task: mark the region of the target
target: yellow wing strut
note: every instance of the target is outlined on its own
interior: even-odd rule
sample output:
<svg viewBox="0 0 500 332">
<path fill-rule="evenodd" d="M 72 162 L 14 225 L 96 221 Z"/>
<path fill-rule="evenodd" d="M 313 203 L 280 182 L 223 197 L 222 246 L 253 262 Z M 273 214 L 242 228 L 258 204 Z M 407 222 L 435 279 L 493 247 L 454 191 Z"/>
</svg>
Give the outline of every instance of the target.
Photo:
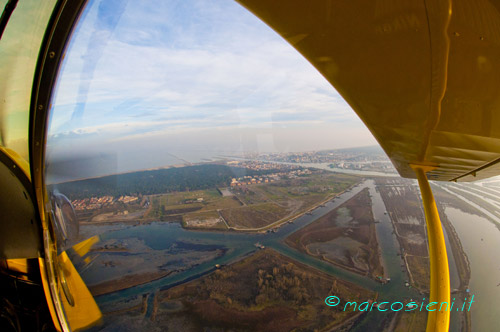
<svg viewBox="0 0 500 332">
<path fill-rule="evenodd" d="M 447 308 L 450 302 L 450 283 L 448 259 L 445 242 L 440 219 L 434 198 L 425 172 L 430 170 L 427 166 L 412 165 L 412 168 L 415 170 L 420 188 L 425 214 L 427 228 L 430 263 L 430 300 L 429 304 L 436 302 L 434 306 L 429 309 L 436 308 L 436 311 L 429 311 L 426 332 L 445 332 L 449 330 L 449 324 L 450 312 L 447 310 L 439 310 L 442 302 L 448 303 Z"/>
</svg>

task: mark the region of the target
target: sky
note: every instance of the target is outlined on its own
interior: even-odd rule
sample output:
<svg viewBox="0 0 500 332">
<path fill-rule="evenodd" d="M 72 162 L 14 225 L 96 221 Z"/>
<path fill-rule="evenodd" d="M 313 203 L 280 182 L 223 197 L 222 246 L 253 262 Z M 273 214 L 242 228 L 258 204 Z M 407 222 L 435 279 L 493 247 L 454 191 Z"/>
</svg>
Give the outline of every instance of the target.
<svg viewBox="0 0 500 332">
<path fill-rule="evenodd" d="M 52 106 L 47 150 L 49 163 L 64 160 L 79 160 L 93 155 L 111 165 L 107 173 L 159 167 L 223 155 L 247 155 L 251 153 L 306 151 L 373 145 L 377 143 L 361 121 L 329 83 L 294 49 L 276 33 L 233 0 L 128 1 L 108 0 L 104 1 L 90 1 L 73 35 L 60 73 Z"/>
</svg>

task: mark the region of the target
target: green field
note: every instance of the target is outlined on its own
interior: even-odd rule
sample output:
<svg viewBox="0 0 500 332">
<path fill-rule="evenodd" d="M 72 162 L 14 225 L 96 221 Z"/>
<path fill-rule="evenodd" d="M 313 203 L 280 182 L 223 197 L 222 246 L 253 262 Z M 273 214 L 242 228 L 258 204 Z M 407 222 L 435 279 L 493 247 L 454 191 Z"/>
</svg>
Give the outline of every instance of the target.
<svg viewBox="0 0 500 332">
<path fill-rule="evenodd" d="M 214 229 L 226 229 L 256 231 L 265 229 L 271 225 L 275 226 L 301 214 L 311 209 L 360 181 L 360 178 L 355 176 L 321 171 L 317 171 L 312 174 L 291 179 L 285 178 L 275 182 L 269 183 L 247 185 L 230 189 L 231 196 L 223 196 L 217 188 L 212 189 L 171 193 L 151 196 L 152 207 L 145 217 L 162 221 L 175 221 L 182 222 L 183 226 L 189 228 Z"/>
</svg>

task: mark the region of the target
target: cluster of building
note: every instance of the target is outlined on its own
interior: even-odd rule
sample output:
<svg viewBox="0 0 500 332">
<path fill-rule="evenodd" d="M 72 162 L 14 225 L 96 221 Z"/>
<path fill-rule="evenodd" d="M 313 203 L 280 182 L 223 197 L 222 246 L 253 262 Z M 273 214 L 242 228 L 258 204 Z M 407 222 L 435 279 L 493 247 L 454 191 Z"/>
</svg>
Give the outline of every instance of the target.
<svg viewBox="0 0 500 332">
<path fill-rule="evenodd" d="M 339 163 L 344 162 L 359 163 L 388 162 L 389 160 L 383 152 L 379 153 L 367 153 L 362 151 L 344 150 L 325 150 L 323 151 L 295 152 L 283 153 L 272 153 L 258 156 L 259 159 L 267 161 L 273 161 L 293 163 Z"/>
<path fill-rule="evenodd" d="M 325 155 L 313 151 L 311 152 L 284 153 L 275 153 L 259 156 L 264 160 L 284 162 L 299 163 L 320 163 L 327 162 L 331 161 L 335 154 L 331 153 Z"/>
<path fill-rule="evenodd" d="M 204 198 L 200 197 L 201 198 L 187 199 L 183 200 L 182 203 L 185 204 L 199 203 L 203 203 L 204 202 Z"/>
<path fill-rule="evenodd" d="M 233 178 L 230 185 L 232 187 L 247 185 L 257 184 L 264 183 L 268 183 L 280 180 L 282 178 L 290 178 L 288 179 L 296 178 L 300 176 L 308 175 L 312 173 L 309 169 L 297 169 L 292 171 L 284 172 L 278 172 L 270 174 L 265 175 L 251 176 L 246 176 L 238 178 Z"/>
<path fill-rule="evenodd" d="M 129 204 L 137 201 L 139 198 L 135 196 L 121 196 L 115 199 L 113 196 L 104 196 L 100 197 L 96 197 L 81 199 L 72 200 L 72 204 L 75 210 L 90 210 L 99 209 L 105 206 L 110 205 L 117 202 L 121 202 L 125 204 Z"/>
<path fill-rule="evenodd" d="M 114 200 L 115 199 L 111 196 L 104 196 L 100 197 L 95 197 L 82 199 L 78 199 L 74 200 L 71 202 L 75 210 L 100 209 L 102 206 L 112 204 Z"/>
<path fill-rule="evenodd" d="M 117 200 L 118 202 L 122 202 L 126 204 L 128 204 L 137 201 L 139 198 L 135 196 L 120 196 Z"/>
<path fill-rule="evenodd" d="M 243 167 L 251 170 L 260 171 L 271 170 L 284 171 L 295 170 L 301 167 L 297 165 L 292 165 L 275 163 L 256 160 L 247 160 L 245 161 L 231 161 L 227 162 L 227 165 L 234 166 Z"/>
<path fill-rule="evenodd" d="M 232 187 L 246 185 L 258 184 L 263 183 L 267 183 L 276 181 L 276 179 L 275 178 L 265 177 L 260 177 L 244 176 L 246 177 L 237 178 L 233 178 L 230 185 Z"/>
<path fill-rule="evenodd" d="M 394 168 L 391 162 L 388 159 L 387 161 L 369 162 L 371 161 L 349 162 L 336 162 L 331 164 L 331 167 L 346 169 L 363 170 L 377 170 L 389 172 L 394 171 Z"/>
<path fill-rule="evenodd" d="M 240 162 L 242 166 L 254 169 L 270 169 L 278 167 L 299 167 L 292 164 L 314 164 L 329 163 L 331 168 L 339 168 L 355 170 L 372 171 L 377 171 L 387 173 L 395 173 L 395 169 L 390 161 L 382 151 L 378 152 L 369 152 L 350 150 L 327 150 L 323 151 L 296 152 L 280 153 L 272 153 L 260 155 L 253 161 Z"/>
</svg>

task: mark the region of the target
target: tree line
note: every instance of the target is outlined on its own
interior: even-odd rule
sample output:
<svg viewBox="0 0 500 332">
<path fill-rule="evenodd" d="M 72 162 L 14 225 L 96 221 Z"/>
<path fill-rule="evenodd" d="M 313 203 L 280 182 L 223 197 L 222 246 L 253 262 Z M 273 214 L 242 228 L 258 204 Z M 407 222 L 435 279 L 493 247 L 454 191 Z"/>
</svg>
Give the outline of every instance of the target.
<svg viewBox="0 0 500 332">
<path fill-rule="evenodd" d="M 116 197 L 127 195 L 148 195 L 172 192 L 198 190 L 213 188 L 217 186 L 226 186 L 230 184 L 232 178 L 236 178 L 246 176 L 263 175 L 275 172 L 277 170 L 264 170 L 260 171 L 239 167 L 233 167 L 225 165 L 215 164 L 203 164 L 199 165 L 135 172 L 131 173 L 119 174 L 89 179 L 67 182 L 48 186 L 49 191 L 56 190 L 65 195 L 71 200 L 84 198 L 105 196 L 108 195 Z"/>
</svg>

